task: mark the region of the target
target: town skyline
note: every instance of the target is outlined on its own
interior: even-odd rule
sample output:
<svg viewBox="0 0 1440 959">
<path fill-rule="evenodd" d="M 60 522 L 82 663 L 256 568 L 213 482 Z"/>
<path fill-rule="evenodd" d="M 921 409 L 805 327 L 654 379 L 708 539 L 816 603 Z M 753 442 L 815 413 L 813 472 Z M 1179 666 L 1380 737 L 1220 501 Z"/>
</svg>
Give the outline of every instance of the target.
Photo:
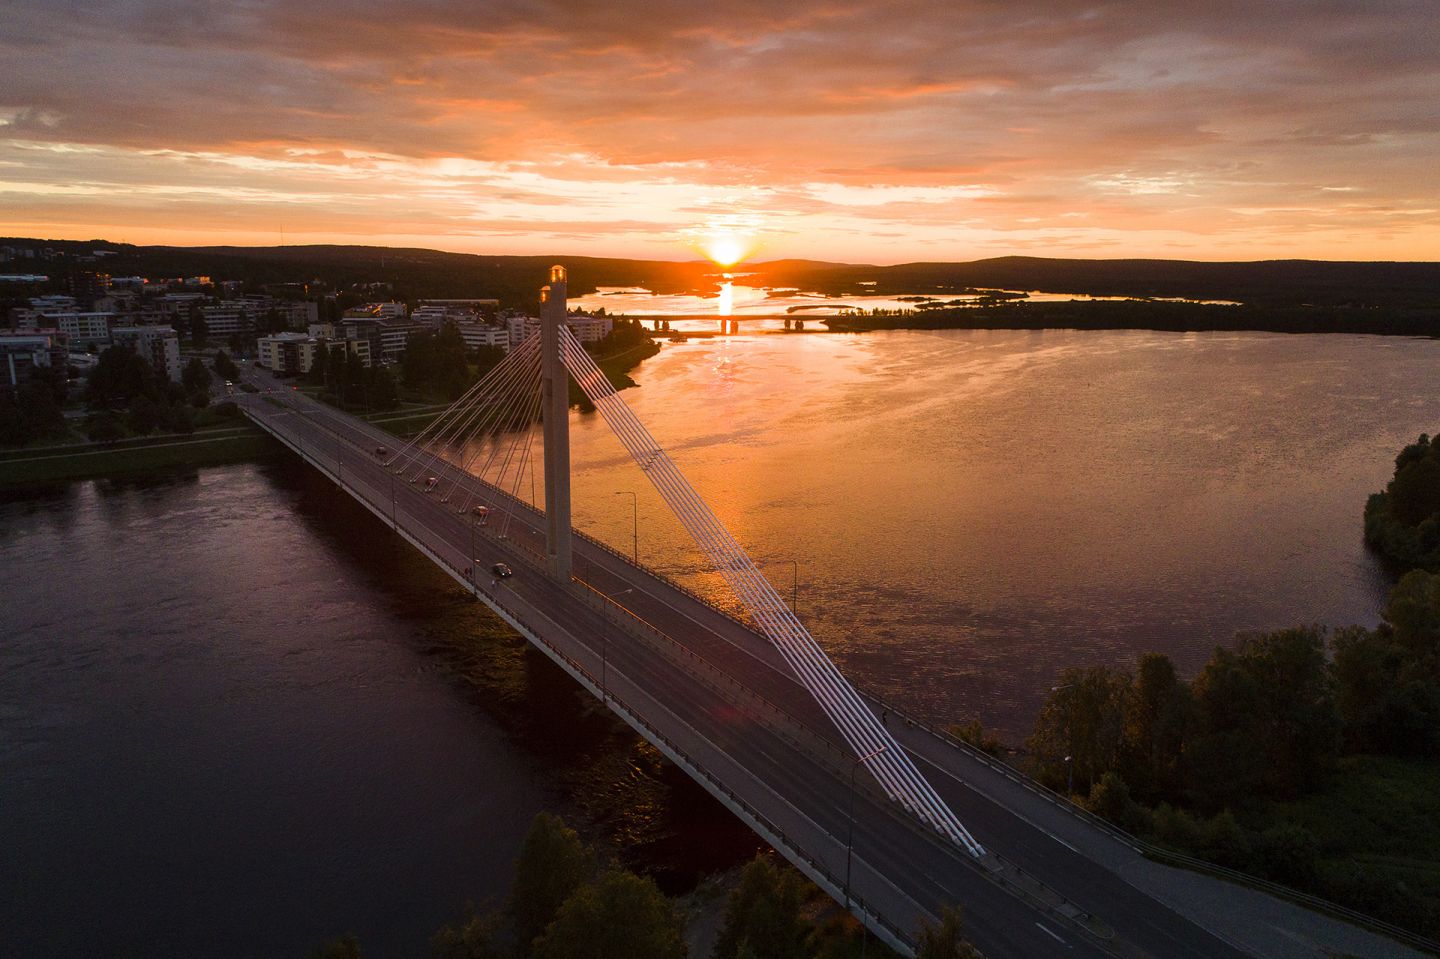
<svg viewBox="0 0 1440 959">
<path fill-rule="evenodd" d="M 605 255 L 669 260 L 802 258 L 879 264 L 1021 255 L 1098 258 L 1440 260 L 1440 206 L 1433 195 L 1440 71 L 1424 4 L 1151 4 L 1143 10 L 1056 0 L 1003 9 L 985 4 L 851 4 L 646 6 L 646 16 L 619 6 L 436 3 L 384 10 L 362 3 L 171 4 L 139 0 L 73 15 L 50 4 L 23 0 L 11 6 L 0 55 L 8 86 L 0 102 L 0 234 L 152 244 L 257 246 L 358 243 L 490 254 Z"/>
</svg>

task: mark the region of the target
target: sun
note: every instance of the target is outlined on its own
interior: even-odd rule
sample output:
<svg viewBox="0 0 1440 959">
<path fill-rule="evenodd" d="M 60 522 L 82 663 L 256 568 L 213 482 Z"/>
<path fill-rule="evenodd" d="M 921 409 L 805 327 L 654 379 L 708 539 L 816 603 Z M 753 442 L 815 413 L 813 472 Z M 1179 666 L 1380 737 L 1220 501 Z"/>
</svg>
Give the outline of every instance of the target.
<svg viewBox="0 0 1440 959">
<path fill-rule="evenodd" d="M 704 254 L 719 266 L 727 268 L 732 266 L 749 256 L 753 250 L 753 240 L 740 234 L 731 232 L 715 232 L 706 236 L 702 244 Z"/>
</svg>

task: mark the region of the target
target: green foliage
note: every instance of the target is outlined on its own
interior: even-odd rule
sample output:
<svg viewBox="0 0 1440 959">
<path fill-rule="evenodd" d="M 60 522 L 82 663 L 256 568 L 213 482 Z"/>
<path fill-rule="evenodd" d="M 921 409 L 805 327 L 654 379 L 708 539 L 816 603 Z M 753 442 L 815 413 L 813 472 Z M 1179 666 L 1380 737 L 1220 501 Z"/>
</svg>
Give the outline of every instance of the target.
<svg viewBox="0 0 1440 959">
<path fill-rule="evenodd" d="M 1391 561 L 1404 568 L 1423 568 L 1440 572 L 1440 444 L 1423 433 L 1415 443 L 1406 447 L 1397 455 L 1395 472 L 1385 492 L 1372 495 L 1365 506 L 1365 535 L 1367 543 Z"/>
<path fill-rule="evenodd" d="M 1125 698 L 1130 684 L 1130 676 L 1094 666 L 1088 669 L 1072 668 L 1065 670 L 1038 715 L 1028 747 L 1032 754 L 1037 778 L 1055 789 L 1069 788 L 1073 763 L 1073 782 L 1080 791 L 1086 794 L 1106 771 L 1115 769 L 1119 758 Z"/>
<path fill-rule="evenodd" d="M 64 431 L 65 423 L 60 403 L 64 397 L 64 373 L 59 373 L 57 390 L 56 386 L 57 378 L 44 368 L 36 368 L 31 380 L 15 390 L 0 386 L 0 445 L 19 446 Z"/>
<path fill-rule="evenodd" d="M 346 935 L 322 946 L 312 952 L 312 959 L 361 959 L 361 951 L 357 938 L 352 935 Z"/>
<path fill-rule="evenodd" d="M 331 357 L 331 350 L 327 344 L 322 344 L 320 348 L 316 350 L 311 368 L 306 374 L 307 381 L 317 385 L 328 385 L 330 377 Z"/>
<path fill-rule="evenodd" d="M 430 948 L 433 959 L 508 959 L 510 953 L 505 944 L 504 933 L 504 915 L 495 911 L 478 916 L 472 906 L 467 906 L 466 914 L 458 924 L 444 926 L 431 938 Z"/>
<path fill-rule="evenodd" d="M 619 869 L 610 869 L 594 881 L 578 888 L 560 907 L 553 921 L 534 945 L 533 954 L 537 959 L 683 959 L 686 955 L 681 918 L 671 903 L 650 880 Z"/>
<path fill-rule="evenodd" d="M 208 338 L 208 324 L 205 319 L 201 305 L 197 302 L 192 302 L 188 311 L 188 334 L 194 345 L 199 346 L 204 346 Z"/>
<path fill-rule="evenodd" d="M 190 394 L 205 393 L 208 397 L 208 392 L 212 379 L 212 375 L 198 356 L 190 360 L 183 370 L 181 381 L 186 392 Z"/>
<path fill-rule="evenodd" d="M 950 725 L 947 730 L 951 735 L 975 748 L 992 756 L 1000 756 L 1004 750 L 1002 742 L 993 735 L 987 736 L 982 723 L 978 718 L 966 723 L 958 723 Z"/>
<path fill-rule="evenodd" d="M 162 396 L 163 390 L 150 363 L 130 348 L 123 346 L 113 346 L 102 352 L 87 381 L 85 396 L 88 407 L 93 410 L 122 408 L 131 405 L 139 396 L 153 400 Z"/>
<path fill-rule="evenodd" d="M 713 953 L 714 959 L 736 959 L 742 943 L 749 943 L 757 953 L 769 959 L 806 959 L 810 954 L 808 941 L 809 929 L 800 914 L 804 899 L 805 885 L 799 874 L 787 866 L 778 866 L 768 857 L 759 855 L 744 867 L 739 885 L 729 898 L 723 925 Z"/>
<path fill-rule="evenodd" d="M 979 959 L 980 953 L 964 939 L 963 914 L 959 906 L 942 908 L 939 925 L 932 925 L 927 921 L 923 921 L 917 941 L 916 959 Z"/>
<path fill-rule="evenodd" d="M 1180 760 L 1184 743 L 1192 725 L 1194 709 L 1189 687 L 1179 679 L 1173 663 L 1163 654 L 1149 653 L 1140 657 L 1135 679 L 1126 692 L 1123 705 L 1119 767 L 1127 783 L 1131 783 L 1142 798 L 1149 800 L 1178 793 L 1181 783 Z"/>
<path fill-rule="evenodd" d="M 558 817 L 542 812 L 535 817 L 521 849 L 509 909 L 509 918 L 515 933 L 519 956 L 527 956 L 532 943 L 549 925 L 566 899 L 591 876 L 595 868 L 594 856 L 583 844 L 577 834 Z"/>
<path fill-rule="evenodd" d="M 1146 813 L 1133 799 L 1128 786 L 1118 773 L 1108 770 L 1091 789 L 1084 805 L 1092 812 L 1126 829 L 1137 830 L 1146 826 Z"/>
<path fill-rule="evenodd" d="M 1196 709 L 1195 729 L 1186 748 L 1188 791 L 1202 806 L 1216 809 L 1254 795 L 1292 798 L 1315 787 L 1338 752 L 1340 725 L 1325 650 L 1325 635 L 1319 628 L 1303 627 L 1241 637 L 1234 651 L 1218 648 L 1192 686 Z"/>
<path fill-rule="evenodd" d="M 234 382 L 240 378 L 240 370 L 228 354 L 223 349 L 216 352 L 213 362 L 214 371 L 225 380 Z"/>
<path fill-rule="evenodd" d="M 1350 747 L 1394 755 L 1440 756 L 1440 577 L 1416 569 L 1405 576 L 1390 594 L 1381 626 L 1372 632 L 1357 627 L 1337 633 L 1332 643 L 1337 701 Z"/>
<path fill-rule="evenodd" d="M 405 385 L 409 388 L 449 400 L 457 399 L 473 382 L 467 358 L 464 341 L 455 325 L 447 322 L 437 333 L 419 331 L 411 334 L 408 340 L 402 366 Z"/>
<path fill-rule="evenodd" d="M 119 415 L 109 411 L 102 411 L 88 416 L 86 423 L 86 435 L 92 442 L 107 443 L 114 442 L 126 436 Z"/>
</svg>

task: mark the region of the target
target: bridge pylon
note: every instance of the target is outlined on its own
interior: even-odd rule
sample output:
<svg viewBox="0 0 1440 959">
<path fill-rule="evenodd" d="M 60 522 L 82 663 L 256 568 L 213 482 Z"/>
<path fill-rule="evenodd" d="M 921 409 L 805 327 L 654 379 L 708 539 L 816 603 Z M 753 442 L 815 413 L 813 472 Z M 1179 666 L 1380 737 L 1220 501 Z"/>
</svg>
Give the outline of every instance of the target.
<svg viewBox="0 0 1440 959">
<path fill-rule="evenodd" d="M 567 312 L 567 275 L 564 266 L 556 265 L 550 268 L 549 285 L 541 289 L 540 331 L 541 373 L 547 568 L 551 576 L 567 584 L 572 578 L 572 536 L 568 423 L 569 409 L 569 375 L 562 356 L 562 338 Z"/>
</svg>

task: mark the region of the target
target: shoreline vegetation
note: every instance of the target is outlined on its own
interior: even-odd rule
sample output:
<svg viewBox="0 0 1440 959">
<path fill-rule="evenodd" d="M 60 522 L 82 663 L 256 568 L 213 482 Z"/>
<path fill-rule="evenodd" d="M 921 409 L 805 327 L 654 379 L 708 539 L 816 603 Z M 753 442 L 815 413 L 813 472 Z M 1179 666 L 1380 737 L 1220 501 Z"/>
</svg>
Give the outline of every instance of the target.
<svg viewBox="0 0 1440 959">
<path fill-rule="evenodd" d="M 211 427 L 188 432 L 169 432 L 90 442 L 53 442 L 0 448 L 0 489 L 17 489 L 61 481 L 124 476 L 259 461 L 279 455 L 283 447 L 241 417 L 231 404 L 219 403 L 201 412 L 212 421 Z M 449 405 L 444 392 L 427 389 L 410 390 L 403 397 L 391 391 L 384 404 L 371 404 L 372 412 L 355 403 L 345 404 L 335 389 L 335 378 L 322 371 L 319 377 L 302 379 L 297 385 L 309 395 L 381 426 L 401 439 L 420 431 Z M 629 374 L 645 360 L 660 352 L 660 345 L 648 335 L 625 334 L 605 352 L 594 357 L 617 391 L 638 385 Z M 588 413 L 594 408 L 572 382 L 571 404 Z M 471 366 L 468 376 L 480 376 L 484 368 Z M 639 332 L 639 324 L 627 325 L 625 329 Z M 460 393 L 473 380 L 461 380 Z M 67 429 L 66 438 L 79 435 Z"/>
<path fill-rule="evenodd" d="M 1199 674 L 1186 683 L 1163 653 L 1144 653 L 1133 670 L 1072 666 L 1057 677 L 1023 750 L 1007 750 L 975 721 L 950 727 L 952 734 L 995 756 L 1012 751 L 1027 774 L 1091 812 L 1158 846 L 1318 897 L 1432 939 L 1440 939 L 1440 723 L 1440 574 L 1424 567 L 1434 554 L 1405 550 L 1433 541 L 1440 518 L 1440 449 L 1424 435 L 1397 456 L 1395 480 L 1365 508 L 1367 540 L 1380 547 L 1402 545 L 1388 558 L 1410 569 L 1390 591 L 1378 628 L 1303 626 L 1238 637 L 1232 646 L 1219 646 Z"/>
<path fill-rule="evenodd" d="M 894 311 L 855 312 L 821 319 L 832 332 L 858 333 L 898 329 L 923 330 L 1148 330 L 1170 332 L 1259 332 L 1305 334 L 1329 333 L 1440 337 L 1440 308 L 1388 308 L 1235 305 L 1171 302 L 1138 299 L 1121 301 L 1016 302 L 999 305 L 930 309 L 906 312 Z"/>
</svg>

